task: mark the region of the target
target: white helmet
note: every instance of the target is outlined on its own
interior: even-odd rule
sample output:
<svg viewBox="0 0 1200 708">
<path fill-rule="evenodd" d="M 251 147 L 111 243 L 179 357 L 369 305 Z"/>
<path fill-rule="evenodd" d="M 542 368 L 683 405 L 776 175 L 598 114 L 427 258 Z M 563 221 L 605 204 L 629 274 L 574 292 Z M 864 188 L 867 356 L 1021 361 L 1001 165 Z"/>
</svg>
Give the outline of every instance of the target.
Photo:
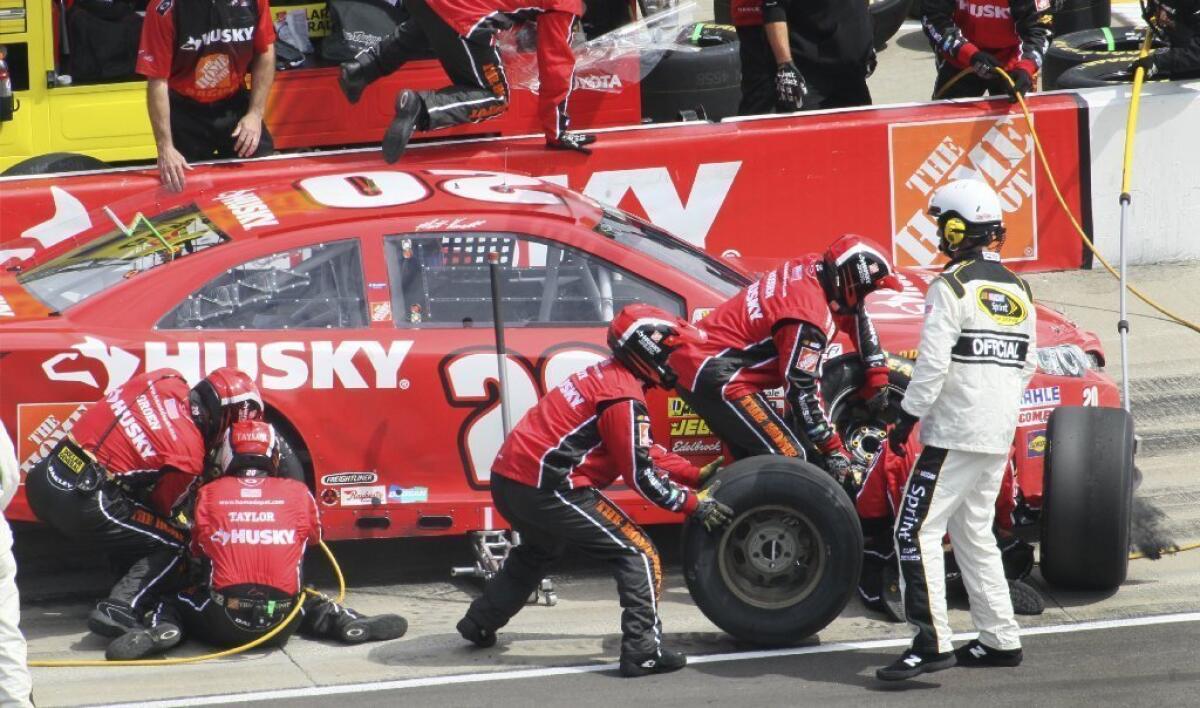
<svg viewBox="0 0 1200 708">
<path fill-rule="evenodd" d="M 994 190 L 982 181 L 966 179 L 953 181 L 937 189 L 931 197 L 928 214 L 938 220 L 939 250 L 951 257 L 960 253 L 985 247 L 994 242 L 1003 242 L 1005 231 L 1000 201 Z"/>
</svg>

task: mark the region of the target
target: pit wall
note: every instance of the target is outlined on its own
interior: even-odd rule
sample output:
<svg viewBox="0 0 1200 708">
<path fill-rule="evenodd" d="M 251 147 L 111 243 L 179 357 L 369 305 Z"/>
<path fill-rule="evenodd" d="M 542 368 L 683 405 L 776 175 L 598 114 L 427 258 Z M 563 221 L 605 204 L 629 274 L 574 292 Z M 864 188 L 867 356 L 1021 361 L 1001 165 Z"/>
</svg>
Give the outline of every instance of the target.
<svg viewBox="0 0 1200 708">
<path fill-rule="evenodd" d="M 631 211 L 713 253 L 747 259 L 776 259 L 821 249 L 843 232 L 861 233 L 882 242 L 901 266 L 937 265 L 935 224 L 924 214 L 930 192 L 953 178 L 981 177 L 1000 193 L 1009 231 L 1002 255 L 1015 269 L 1039 271 L 1088 267 L 1091 260 L 1056 200 L 1033 148 L 1029 126 L 1015 106 L 1002 99 L 896 106 L 728 121 L 601 130 L 593 155 L 545 151 L 540 138 L 510 138 L 413 145 L 396 168 L 435 166 L 532 174 L 574 188 L 598 200 Z M 1134 206 L 1130 245 L 1131 263 L 1200 258 L 1195 226 L 1200 220 L 1200 84 L 1148 86 L 1142 104 L 1133 192 Z M 1100 89 L 1076 93 L 1050 93 L 1030 98 L 1034 122 L 1071 210 L 1087 229 L 1095 228 L 1103 253 L 1115 256 L 1119 223 L 1118 197 L 1128 89 Z M 106 205 L 127 218 L 176 200 L 160 188 L 153 169 L 108 170 L 101 176 L 69 175 L 18 179 L 0 178 L 0 264 L 10 265 L 107 221 L 97 210 Z M 193 195 L 243 188 L 284 168 L 299 178 L 330 172 L 385 167 L 376 150 L 286 156 L 197 167 L 187 175 Z"/>
</svg>

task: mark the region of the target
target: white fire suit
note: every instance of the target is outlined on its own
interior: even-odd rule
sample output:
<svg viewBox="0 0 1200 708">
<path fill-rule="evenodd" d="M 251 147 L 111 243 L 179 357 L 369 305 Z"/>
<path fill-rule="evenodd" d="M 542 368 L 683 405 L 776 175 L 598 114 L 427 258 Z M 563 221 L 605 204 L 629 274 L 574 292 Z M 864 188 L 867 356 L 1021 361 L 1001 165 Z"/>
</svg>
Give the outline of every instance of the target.
<svg viewBox="0 0 1200 708">
<path fill-rule="evenodd" d="M 895 530 L 907 619 L 918 629 L 912 649 L 922 653 L 943 653 L 953 650 L 946 608 L 942 538 L 948 531 L 970 600 L 971 615 L 983 644 L 1004 651 L 1021 647 L 1000 553 L 992 532 L 996 499 L 1012 443 L 1023 392 L 1036 367 L 1036 315 L 1028 285 L 1000 263 L 993 253 L 984 253 L 985 258 L 952 263 L 931 285 L 926 297 L 925 320 L 917 360 L 901 407 L 921 421 L 920 441 L 925 446 L 910 475 Z"/>
<path fill-rule="evenodd" d="M 20 604 L 16 580 L 16 564 L 12 549 L 12 533 L 7 521 L 2 515 L 18 488 L 20 479 L 20 474 L 13 444 L 0 421 L 0 706 L 31 706 L 32 680 L 26 663 L 27 655 L 26 642 L 19 628 Z"/>
</svg>

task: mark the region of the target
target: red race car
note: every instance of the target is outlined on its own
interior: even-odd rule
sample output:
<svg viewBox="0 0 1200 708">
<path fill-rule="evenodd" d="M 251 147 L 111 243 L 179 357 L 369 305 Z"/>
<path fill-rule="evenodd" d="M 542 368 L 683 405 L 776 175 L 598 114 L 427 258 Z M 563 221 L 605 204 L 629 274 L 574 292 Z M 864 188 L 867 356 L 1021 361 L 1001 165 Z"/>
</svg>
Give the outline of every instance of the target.
<svg viewBox="0 0 1200 708">
<path fill-rule="evenodd" d="M 380 170 L 375 162 L 325 164 L 310 159 L 292 170 L 281 160 L 276 178 L 180 195 L 174 202 L 154 201 L 159 194 L 126 199 L 91 215 L 93 228 L 0 275 L 0 415 L 15 438 L 26 471 L 67 432 L 85 405 L 140 371 L 170 366 L 195 381 L 217 366 L 234 365 L 253 375 L 262 390 L 270 418 L 301 456 L 331 539 L 454 534 L 503 526 L 487 494 L 489 466 L 502 439 L 487 253 L 500 253 L 502 308 L 507 327 L 507 375 L 513 420 L 568 374 L 607 355 L 604 329 L 617 309 L 642 301 L 696 319 L 749 282 L 747 270 L 695 248 L 645 222 L 539 179 L 518 175 L 453 169 Z M 1028 389 L 1015 448 L 1022 513 L 1032 517 L 1041 504 L 1047 418 L 1058 405 L 1116 406 L 1118 390 L 1103 373 L 1099 341 L 1055 312 L 1039 311 L 1039 372 Z M 905 271 L 905 291 L 875 295 L 869 304 L 901 387 L 919 336 L 924 291 L 932 272 Z M 883 435 L 879 424 L 863 417 L 853 395 L 853 363 L 844 340 L 829 353 L 825 394 L 844 436 L 869 454 Z M 678 398 L 659 393 L 650 399 L 657 439 L 676 452 L 706 463 L 721 451 L 719 441 Z M 623 489 L 615 497 L 642 523 L 674 522 L 676 518 Z M 32 518 L 21 496 L 10 508 L 12 518 Z"/>
</svg>

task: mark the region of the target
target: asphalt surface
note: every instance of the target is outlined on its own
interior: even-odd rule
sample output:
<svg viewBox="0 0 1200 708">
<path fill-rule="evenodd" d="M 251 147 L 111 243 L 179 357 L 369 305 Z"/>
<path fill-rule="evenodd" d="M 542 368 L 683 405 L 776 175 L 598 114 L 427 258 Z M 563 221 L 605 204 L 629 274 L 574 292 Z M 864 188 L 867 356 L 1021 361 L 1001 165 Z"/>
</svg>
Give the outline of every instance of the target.
<svg viewBox="0 0 1200 708">
<path fill-rule="evenodd" d="M 362 693 L 253 702 L 260 706 L 328 706 L 334 699 L 339 706 L 418 705 L 427 707 L 471 705 L 562 705 L 568 696 L 572 706 L 652 705 L 658 707 L 712 705 L 766 706 L 796 704 L 857 707 L 873 701 L 895 708 L 925 708 L 931 704 L 1010 707 L 1022 705 L 1086 706 L 1195 706 L 1200 685 L 1200 667 L 1195 652 L 1200 643 L 1200 614 L 1188 622 L 1086 631 L 1072 631 L 1028 637 L 1024 642 L 1025 661 L 1019 668 L 956 668 L 904 682 L 880 682 L 873 670 L 894 660 L 902 649 L 889 647 L 743 660 L 693 661 L 693 665 L 672 674 L 623 681 L 616 670 L 395 689 Z"/>
</svg>

